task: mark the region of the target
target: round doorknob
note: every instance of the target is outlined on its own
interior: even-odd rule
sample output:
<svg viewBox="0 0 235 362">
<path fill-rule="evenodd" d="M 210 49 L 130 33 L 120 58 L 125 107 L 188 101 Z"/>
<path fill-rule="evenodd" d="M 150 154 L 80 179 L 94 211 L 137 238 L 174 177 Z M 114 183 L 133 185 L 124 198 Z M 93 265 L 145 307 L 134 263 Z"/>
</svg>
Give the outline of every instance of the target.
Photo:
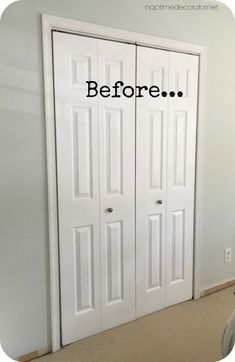
<svg viewBox="0 0 235 362">
<path fill-rule="evenodd" d="M 109 213 L 112 213 L 113 212 L 113 208 L 109 207 L 109 209 L 108 207 L 106 211 Z"/>
<path fill-rule="evenodd" d="M 160 204 L 160 205 L 164 202 L 162 200 L 158 200 L 157 199 L 156 204 Z"/>
</svg>

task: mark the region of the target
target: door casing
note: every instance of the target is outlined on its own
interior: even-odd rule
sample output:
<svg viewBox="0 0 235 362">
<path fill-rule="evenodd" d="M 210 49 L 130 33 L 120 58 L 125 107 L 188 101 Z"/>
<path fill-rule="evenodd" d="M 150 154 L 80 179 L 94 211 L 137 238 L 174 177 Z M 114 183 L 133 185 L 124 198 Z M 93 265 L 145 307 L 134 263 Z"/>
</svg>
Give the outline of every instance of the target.
<svg viewBox="0 0 235 362">
<path fill-rule="evenodd" d="M 54 98 L 53 64 L 52 31 L 60 31 L 94 37 L 109 40 L 139 45 L 191 54 L 199 56 L 198 94 L 197 117 L 196 158 L 195 176 L 194 231 L 194 262 L 193 295 L 194 299 L 200 299 L 201 243 L 202 207 L 203 171 L 203 158 L 205 115 L 206 63 L 206 47 L 202 45 L 194 44 L 133 32 L 108 27 L 45 14 L 42 14 L 43 65 L 45 111 L 46 133 L 47 167 L 48 205 L 49 245 L 50 275 L 50 292 L 51 324 L 52 352 L 59 350 L 61 346 L 60 311 L 60 293 L 59 262 L 58 217 L 57 192 L 56 146 L 55 127 Z"/>
</svg>

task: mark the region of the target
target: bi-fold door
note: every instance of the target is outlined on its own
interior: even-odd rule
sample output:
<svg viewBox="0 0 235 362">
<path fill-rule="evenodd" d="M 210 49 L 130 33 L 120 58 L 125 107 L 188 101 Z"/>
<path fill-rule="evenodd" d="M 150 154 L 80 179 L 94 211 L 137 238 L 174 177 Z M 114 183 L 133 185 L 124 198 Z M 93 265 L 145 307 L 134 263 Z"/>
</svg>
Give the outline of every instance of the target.
<svg viewBox="0 0 235 362">
<path fill-rule="evenodd" d="M 137 84 L 156 85 L 168 93 L 168 97 L 151 98 L 147 97 L 137 98 L 136 117 L 137 136 L 136 141 L 136 282 L 136 312 L 138 317 L 154 311 L 192 298 L 193 254 L 194 196 L 195 153 L 196 133 L 198 61 L 198 57 L 191 55 L 142 47 L 137 47 Z M 183 92 L 183 97 L 178 97 L 178 92 Z M 170 91 L 175 93 L 174 97 L 169 96 Z"/>
<path fill-rule="evenodd" d="M 197 56 L 176 53 L 116 42 L 69 34 L 53 32 L 57 161 L 61 307 L 62 343 L 66 344 L 120 324 L 192 297 L 193 233 L 193 223 L 197 80 Z M 127 85 L 158 85 L 162 91 L 183 91 L 183 98 L 165 97 L 151 98 L 147 95 L 141 98 L 86 97 L 88 80 L 104 85 L 112 86 L 116 81 L 122 81 Z"/>
<path fill-rule="evenodd" d="M 62 343 L 66 344 L 76 340 L 128 321 L 135 318 L 135 102 L 134 98 L 87 98 L 86 81 L 91 80 L 101 84 L 110 85 L 117 80 L 123 80 L 126 84 L 135 85 L 135 47 L 126 44 L 55 32 L 53 36 L 54 50 L 54 69 L 58 187 L 59 233 L 62 331 Z"/>
</svg>

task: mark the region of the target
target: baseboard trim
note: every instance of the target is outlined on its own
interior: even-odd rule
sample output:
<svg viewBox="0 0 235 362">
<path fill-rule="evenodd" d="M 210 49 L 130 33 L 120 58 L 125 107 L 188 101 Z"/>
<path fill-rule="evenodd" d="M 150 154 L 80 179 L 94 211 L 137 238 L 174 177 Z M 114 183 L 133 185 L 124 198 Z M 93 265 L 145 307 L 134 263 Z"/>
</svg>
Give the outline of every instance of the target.
<svg viewBox="0 0 235 362">
<path fill-rule="evenodd" d="M 222 283 L 203 290 L 201 290 L 200 295 L 202 297 L 204 297 L 217 292 L 232 286 L 235 286 L 235 279 L 228 281 Z"/>
<path fill-rule="evenodd" d="M 52 352 L 51 346 L 50 348 L 47 348 L 31 352 L 27 354 L 21 356 L 16 359 L 17 361 L 22 362 L 27 362 L 42 356 Z"/>
<path fill-rule="evenodd" d="M 235 286 L 235 279 L 228 281 L 222 283 L 205 289 L 200 291 L 200 297 L 204 297 L 212 294 L 232 286 Z M 52 352 L 52 349 L 50 348 L 45 348 L 47 349 L 43 349 L 26 354 L 17 358 L 17 361 L 23 362 L 27 362 L 47 354 Z"/>
</svg>

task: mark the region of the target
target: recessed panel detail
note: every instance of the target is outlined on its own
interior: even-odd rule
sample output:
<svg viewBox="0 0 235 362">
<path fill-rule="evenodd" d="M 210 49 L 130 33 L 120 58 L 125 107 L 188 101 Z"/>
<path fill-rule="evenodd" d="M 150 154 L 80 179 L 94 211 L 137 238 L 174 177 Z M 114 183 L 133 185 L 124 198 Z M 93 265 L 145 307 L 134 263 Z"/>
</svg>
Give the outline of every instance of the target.
<svg viewBox="0 0 235 362">
<path fill-rule="evenodd" d="M 150 189 L 158 189 L 158 190 L 162 189 L 163 165 L 163 111 L 151 111 L 149 114 L 149 129 L 148 140 L 149 154 L 148 158 L 149 168 L 148 176 L 149 180 L 148 184 Z"/>
<path fill-rule="evenodd" d="M 86 86 L 86 81 L 92 80 L 91 79 L 91 60 L 90 56 L 75 55 L 71 55 L 71 84 L 72 88 L 77 88 Z"/>
<path fill-rule="evenodd" d="M 162 272 L 161 274 L 162 266 L 162 260 L 161 256 L 162 250 L 162 217 L 159 213 L 158 215 L 153 215 L 148 217 L 148 289 L 150 290 L 154 288 L 158 288 L 162 286 Z"/>
<path fill-rule="evenodd" d="M 93 286 L 94 288 L 93 277 L 93 264 L 94 260 L 93 249 L 93 230 L 91 225 L 89 226 L 80 227 L 74 229 L 75 253 L 75 281 L 76 313 L 85 312 L 94 308 L 94 293 Z"/>
<path fill-rule="evenodd" d="M 105 63 L 105 84 L 109 86 L 113 86 L 116 81 L 122 81 L 123 79 L 123 63 L 122 61 L 112 60 L 106 60 Z"/>
<path fill-rule="evenodd" d="M 179 281 L 184 279 L 184 254 L 185 232 L 185 211 L 183 210 L 178 210 L 173 212 L 172 217 L 172 266 L 171 281 L 174 282 Z"/>
<path fill-rule="evenodd" d="M 188 97 L 189 93 L 189 71 L 187 70 L 178 70 L 177 72 L 176 70 L 175 81 L 175 87 L 177 92 L 182 90 L 184 97 Z"/>
<path fill-rule="evenodd" d="M 122 194 L 123 184 L 123 128 L 122 111 L 117 109 L 106 109 L 106 125 L 105 129 L 106 135 L 106 181 L 106 193 L 115 195 L 116 194 Z"/>
<path fill-rule="evenodd" d="M 117 222 L 106 223 L 106 237 L 107 259 L 107 302 L 109 303 L 116 302 L 123 299 L 123 228 L 122 221 L 115 221 Z"/>
<path fill-rule="evenodd" d="M 186 180 L 186 172 L 187 138 L 187 112 L 183 111 L 175 111 L 174 114 L 174 142 L 173 153 L 174 151 L 173 160 L 174 160 L 173 165 L 174 170 L 173 171 L 173 186 L 185 186 Z"/>
<path fill-rule="evenodd" d="M 164 87 L 164 68 L 159 66 L 160 67 L 151 67 L 149 75 L 149 84 L 150 86 L 155 85 L 153 86 L 158 86 L 160 90 L 161 91 L 165 90 Z"/>
<path fill-rule="evenodd" d="M 73 169 L 74 173 L 74 198 L 88 197 L 92 197 L 92 147 L 91 126 L 92 128 L 91 119 L 91 108 L 86 108 L 75 107 L 72 109 L 73 133 L 73 161 L 74 165 Z"/>
</svg>

